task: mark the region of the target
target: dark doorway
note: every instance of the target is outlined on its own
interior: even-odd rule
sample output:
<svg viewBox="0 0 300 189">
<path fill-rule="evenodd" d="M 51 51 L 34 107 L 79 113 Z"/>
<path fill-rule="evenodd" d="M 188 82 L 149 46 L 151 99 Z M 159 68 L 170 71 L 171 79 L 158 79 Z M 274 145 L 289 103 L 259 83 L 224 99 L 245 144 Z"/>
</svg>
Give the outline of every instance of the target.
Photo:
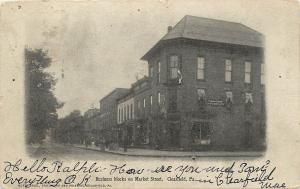
<svg viewBox="0 0 300 189">
<path fill-rule="evenodd" d="M 243 142 L 246 147 L 250 147 L 252 144 L 252 140 L 251 133 L 252 123 L 251 123 L 247 121 L 247 122 L 244 123 L 244 130 L 245 132 Z"/>
<path fill-rule="evenodd" d="M 211 144 L 210 143 L 210 135 L 211 133 L 210 128 L 210 124 L 207 122 L 203 121 L 195 121 L 194 123 L 193 121 L 192 131 L 191 129 L 192 143 L 196 144 L 205 145 Z"/>
</svg>

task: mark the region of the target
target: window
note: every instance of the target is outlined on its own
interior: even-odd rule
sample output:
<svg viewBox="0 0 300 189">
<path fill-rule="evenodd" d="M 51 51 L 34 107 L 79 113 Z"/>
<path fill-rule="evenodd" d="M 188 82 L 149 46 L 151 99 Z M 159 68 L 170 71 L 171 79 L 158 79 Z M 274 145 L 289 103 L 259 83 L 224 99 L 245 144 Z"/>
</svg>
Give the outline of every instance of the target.
<svg viewBox="0 0 300 189">
<path fill-rule="evenodd" d="M 149 71 L 149 75 L 152 79 L 154 71 L 153 66 L 150 66 Z"/>
<path fill-rule="evenodd" d="M 245 93 L 245 102 L 246 104 L 251 103 L 252 105 L 253 102 L 252 93 Z"/>
<path fill-rule="evenodd" d="M 118 121 L 120 124 L 121 121 L 121 117 L 120 119 L 121 114 L 120 107 L 118 110 Z"/>
<path fill-rule="evenodd" d="M 122 106 L 121 110 L 122 114 L 122 123 L 125 119 L 125 111 L 123 105 Z"/>
<path fill-rule="evenodd" d="M 146 99 L 144 97 L 143 102 L 143 106 L 145 109 L 146 105 Z"/>
<path fill-rule="evenodd" d="M 232 103 L 233 101 L 233 95 L 232 91 L 226 91 L 226 103 Z"/>
<path fill-rule="evenodd" d="M 127 111 L 125 103 L 123 109 L 124 107 L 124 119 L 126 122 L 127 118 Z"/>
<path fill-rule="evenodd" d="M 137 102 L 137 115 L 139 118 L 140 115 L 140 113 L 141 109 L 140 111 L 141 105 L 139 99 Z"/>
<path fill-rule="evenodd" d="M 198 100 L 206 98 L 205 97 L 205 89 L 197 89 L 198 99 Z"/>
<path fill-rule="evenodd" d="M 130 119 L 129 115 L 130 116 L 129 104 L 128 106 L 127 104 L 127 115 L 128 113 L 127 118 Z"/>
<path fill-rule="evenodd" d="M 253 102 L 252 95 L 251 93 L 245 93 L 245 111 L 247 112 L 251 112 Z"/>
<path fill-rule="evenodd" d="M 123 112 L 123 108 L 121 108 L 121 122 L 125 121 L 124 120 Z"/>
<path fill-rule="evenodd" d="M 158 64 L 157 80 L 157 83 L 160 83 L 161 78 L 160 80 L 161 65 L 161 64 L 159 60 L 157 64 Z"/>
<path fill-rule="evenodd" d="M 129 119 L 133 118 L 132 117 L 132 109 L 131 104 L 127 105 L 129 106 Z"/>
<path fill-rule="evenodd" d="M 206 104 L 205 97 L 205 89 L 197 89 L 198 102 L 197 100 L 199 108 L 200 110 L 204 110 Z"/>
<path fill-rule="evenodd" d="M 233 102 L 233 96 L 232 91 L 226 91 L 225 94 L 226 92 L 226 96 L 225 107 L 229 110 L 231 110 Z"/>
<path fill-rule="evenodd" d="M 193 143 L 198 144 L 206 145 L 210 144 L 210 133 L 211 135 L 210 127 L 208 122 L 194 122 L 193 125 L 191 132 L 193 141 Z"/>
<path fill-rule="evenodd" d="M 133 104 L 130 105 L 130 109 L 131 119 L 135 118 L 134 117 L 133 112 Z"/>
<path fill-rule="evenodd" d="M 197 79 L 204 79 L 205 77 L 205 58 L 203 57 L 198 57 L 197 60 Z"/>
<path fill-rule="evenodd" d="M 158 93 L 158 104 L 162 103 L 161 102 L 161 96 L 159 91 Z"/>
<path fill-rule="evenodd" d="M 227 82 L 231 82 L 232 80 L 232 64 L 231 60 L 227 59 L 225 61 L 225 81 Z"/>
<path fill-rule="evenodd" d="M 265 84 L 265 69 L 264 66 L 265 68 L 264 64 L 261 64 L 261 84 Z"/>
<path fill-rule="evenodd" d="M 153 98 L 151 94 L 150 96 L 150 104 L 152 107 L 153 99 Z"/>
<path fill-rule="evenodd" d="M 251 83 L 251 62 L 245 62 L 245 83 Z"/>
<path fill-rule="evenodd" d="M 170 63 L 169 67 L 170 73 L 170 79 L 176 79 L 177 77 L 178 71 L 179 61 L 179 57 L 177 55 L 174 55 L 170 56 Z"/>
<path fill-rule="evenodd" d="M 124 112 L 125 122 L 127 119 L 127 115 L 126 106 L 124 106 Z"/>
<path fill-rule="evenodd" d="M 120 122 L 122 122 L 122 111 L 121 106 L 119 110 L 120 114 L 119 116 L 120 118 Z"/>
</svg>

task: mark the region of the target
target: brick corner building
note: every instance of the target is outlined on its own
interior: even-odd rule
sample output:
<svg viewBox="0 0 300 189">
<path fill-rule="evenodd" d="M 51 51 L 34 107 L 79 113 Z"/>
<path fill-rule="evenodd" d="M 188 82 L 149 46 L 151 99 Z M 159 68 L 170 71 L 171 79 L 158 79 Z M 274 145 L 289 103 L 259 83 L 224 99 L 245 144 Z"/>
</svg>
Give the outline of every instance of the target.
<svg viewBox="0 0 300 189">
<path fill-rule="evenodd" d="M 120 95 L 103 99 L 113 103 L 108 107 L 101 103 L 100 114 L 105 115 L 107 107 L 112 122 L 107 128 L 112 128 L 117 125 L 117 133 L 118 142 L 132 146 L 148 148 L 186 150 L 216 150 L 243 151 L 265 150 L 265 120 L 264 65 L 264 35 L 242 24 L 224 21 L 191 16 L 186 16 L 173 27 L 169 26 L 167 32 L 142 58 L 148 65 L 148 76 L 137 81 Z"/>
<path fill-rule="evenodd" d="M 187 150 L 263 150 L 265 146 L 264 70 L 264 38 L 262 34 L 242 24 L 218 20 L 190 16 L 186 16 L 173 27 L 168 27 L 168 33 L 150 49 L 141 59 L 148 62 L 150 86 L 146 102 L 151 110 L 145 122 L 147 126 L 147 132 L 150 144 L 153 147 L 158 145 L 162 148 L 176 148 Z"/>
</svg>

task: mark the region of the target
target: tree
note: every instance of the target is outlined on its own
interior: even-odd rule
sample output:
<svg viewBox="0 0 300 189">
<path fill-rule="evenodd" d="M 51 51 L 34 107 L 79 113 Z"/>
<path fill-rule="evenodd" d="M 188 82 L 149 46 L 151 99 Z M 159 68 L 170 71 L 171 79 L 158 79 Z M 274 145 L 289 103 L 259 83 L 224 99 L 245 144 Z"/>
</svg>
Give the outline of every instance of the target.
<svg viewBox="0 0 300 189">
<path fill-rule="evenodd" d="M 75 110 L 63 118 L 59 119 L 59 123 L 57 125 L 54 130 L 54 137 L 57 142 L 66 143 L 73 143 L 71 144 L 79 143 L 83 143 L 84 135 L 84 127 L 83 129 L 84 121 L 83 117 L 81 114 L 79 110 Z"/>
<path fill-rule="evenodd" d="M 57 109 L 63 107 L 63 104 L 58 102 L 58 101 L 54 95 L 53 92 L 56 81 L 54 77 L 49 73 L 44 70 L 51 65 L 52 60 L 48 55 L 46 51 L 39 49 L 31 50 L 33 49 L 25 49 L 26 76 L 26 120 L 27 134 L 26 139 L 27 143 L 40 143 L 45 137 L 46 131 L 50 128 L 54 127 L 57 123 L 58 116 L 57 115 Z"/>
</svg>

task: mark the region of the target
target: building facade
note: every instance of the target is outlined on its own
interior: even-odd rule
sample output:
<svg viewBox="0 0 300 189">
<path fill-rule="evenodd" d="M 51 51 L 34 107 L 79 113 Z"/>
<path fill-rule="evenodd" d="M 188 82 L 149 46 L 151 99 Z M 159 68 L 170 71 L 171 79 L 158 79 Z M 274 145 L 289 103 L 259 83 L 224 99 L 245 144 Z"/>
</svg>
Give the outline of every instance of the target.
<svg viewBox="0 0 300 189">
<path fill-rule="evenodd" d="M 101 118 L 100 109 L 96 108 L 91 108 L 85 112 L 83 116 L 84 122 L 84 143 L 86 144 L 90 144 L 93 142 L 94 142 L 98 141 L 101 135 L 102 130 L 100 122 L 101 122 Z"/>
<path fill-rule="evenodd" d="M 106 142 L 110 142 L 115 141 L 117 140 L 115 132 L 116 133 L 118 129 L 117 126 L 117 106 L 118 108 L 117 100 L 123 95 L 128 93 L 128 89 L 124 88 L 116 88 L 111 92 L 100 100 L 100 108 L 101 120 L 99 121 L 102 129 L 102 133 L 101 134 Z"/>
<path fill-rule="evenodd" d="M 241 24 L 190 16 L 186 16 L 173 28 L 169 27 L 168 32 L 161 40 L 142 57 L 148 64 L 149 75 L 147 84 L 148 88 L 141 93 L 133 93 L 136 104 L 136 116 L 144 133 L 145 143 L 152 147 L 191 150 L 252 150 L 263 150 L 265 145 L 264 73 L 264 60 L 263 35 Z"/>
<path fill-rule="evenodd" d="M 264 60 L 264 38 L 262 34 L 242 24 L 230 22 L 191 16 L 186 16 L 173 27 L 169 27 L 166 35 L 159 41 L 141 58 L 148 62 L 148 76 L 136 81 L 130 88 L 117 97 L 103 97 L 100 112 L 106 117 L 101 120 L 105 128 L 110 129 L 117 125 L 118 129 L 116 142 L 122 143 L 126 140 L 130 146 L 161 149 L 198 150 L 265 150 L 265 127 Z"/>
</svg>

